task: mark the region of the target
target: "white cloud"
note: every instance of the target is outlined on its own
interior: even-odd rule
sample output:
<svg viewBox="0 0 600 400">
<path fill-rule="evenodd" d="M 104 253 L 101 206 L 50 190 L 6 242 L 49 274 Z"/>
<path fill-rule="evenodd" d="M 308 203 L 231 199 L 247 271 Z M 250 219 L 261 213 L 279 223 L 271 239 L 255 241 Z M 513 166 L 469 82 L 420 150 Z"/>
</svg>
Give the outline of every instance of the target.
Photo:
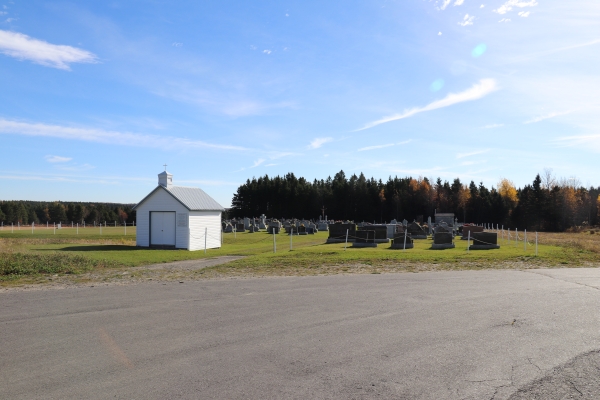
<svg viewBox="0 0 600 400">
<path fill-rule="evenodd" d="M 456 155 L 456 158 L 459 159 L 467 157 L 472 157 L 470 156 L 478 155 L 486 153 L 490 151 L 490 149 L 482 149 L 484 150 L 479 150 L 467 153 L 460 153 Z"/>
<path fill-rule="evenodd" d="M 521 11 L 517 14 L 521 17 L 524 17 L 525 18 L 529 16 L 530 15 L 530 11 L 524 12 L 526 11 Z"/>
<path fill-rule="evenodd" d="M 357 150 L 358 152 L 363 151 L 374 150 L 384 148 L 391 147 L 395 145 L 394 143 L 390 143 L 390 144 L 379 145 L 364 147 Z"/>
<path fill-rule="evenodd" d="M 454 105 L 460 103 L 480 99 L 499 89 L 494 79 L 482 79 L 479 83 L 475 84 L 471 88 L 459 93 L 450 93 L 445 98 L 433 102 L 423 107 L 406 110 L 402 113 L 393 115 L 368 123 L 363 127 L 356 130 L 357 131 L 368 129 L 381 124 L 406 118 L 422 112 L 429 111 Z"/>
<path fill-rule="evenodd" d="M 439 33 L 438 31 L 438 36 L 441 36 L 442 34 L 441 30 Z"/>
<path fill-rule="evenodd" d="M 583 135 L 562 137 L 558 138 L 552 141 L 560 147 L 579 147 L 596 152 L 600 153 L 600 134 L 593 134 L 591 135 Z"/>
<path fill-rule="evenodd" d="M 451 0 L 443 0 L 442 3 L 443 4 L 439 7 L 438 8 L 439 10 L 443 10 L 447 8 L 446 7 L 450 4 Z"/>
<path fill-rule="evenodd" d="M 45 160 L 51 163 L 59 163 L 71 161 L 73 159 L 70 157 L 65 157 L 53 155 L 47 155 L 43 158 L 45 158 Z"/>
<path fill-rule="evenodd" d="M 524 124 L 528 124 L 535 123 L 552 118 L 569 114 L 572 111 L 567 111 L 563 112 L 555 112 L 542 116 L 536 117 L 530 120 L 524 122 Z"/>
<path fill-rule="evenodd" d="M 481 128 L 486 129 L 490 129 L 502 127 L 505 125 L 503 124 L 492 124 L 484 126 Z"/>
<path fill-rule="evenodd" d="M 480 7 L 480 8 L 484 8 L 485 6 L 483 3 Z"/>
<path fill-rule="evenodd" d="M 464 2 L 464 0 L 456 0 L 454 4 L 452 5 L 455 6 L 459 6 L 463 4 Z"/>
<path fill-rule="evenodd" d="M 320 148 L 323 144 L 334 141 L 332 140 L 334 139 L 330 137 L 327 137 L 323 138 L 316 138 L 312 141 L 311 141 L 309 146 L 307 147 L 310 149 L 315 149 Z"/>
<path fill-rule="evenodd" d="M 254 168 L 259 166 L 265 162 L 267 160 L 263 159 L 258 159 L 258 160 L 254 162 L 254 164 L 249 168 Z"/>
<path fill-rule="evenodd" d="M 508 0 L 502 5 L 497 9 L 493 10 L 495 12 L 499 14 L 505 14 L 513 9 L 513 7 L 521 8 L 526 7 L 530 7 L 537 6 L 538 4 L 537 0 L 524 1 L 518 0 Z"/>
<path fill-rule="evenodd" d="M 273 52 L 270 50 L 266 49 L 262 51 L 264 52 L 262 53 L 266 54 L 270 54 Z"/>
<path fill-rule="evenodd" d="M 179 42 L 176 42 L 172 43 L 172 46 L 175 47 L 182 47 L 183 45 L 184 44 Z"/>
<path fill-rule="evenodd" d="M 0 11 L 0 16 L 5 15 L 8 13 L 4 11 Z"/>
<path fill-rule="evenodd" d="M 473 25 L 473 22 L 475 18 L 474 16 L 469 16 L 469 14 L 466 14 L 463 19 L 463 21 L 458 23 L 461 26 L 466 26 Z"/>
<path fill-rule="evenodd" d="M 511 19 L 502 18 L 502 19 L 497 22 L 502 23 L 505 22 L 503 23 L 511 22 Z"/>
<path fill-rule="evenodd" d="M 237 146 L 214 144 L 192 139 L 114 131 L 108 131 L 99 129 L 70 127 L 57 125 L 52 125 L 40 123 L 29 123 L 0 119 L 0 134 L 16 134 L 37 137 L 48 137 L 84 141 L 107 144 L 170 149 L 173 148 L 202 148 L 224 150 L 245 151 L 249 149 Z"/>
<path fill-rule="evenodd" d="M 85 50 L 65 45 L 55 45 L 41 40 L 35 39 L 23 34 L 15 32 L 0 30 L 0 52 L 8 56 L 16 58 L 20 60 L 29 60 L 38 64 L 65 70 L 70 70 L 70 63 L 97 63 L 97 56 L 92 53 Z"/>
</svg>

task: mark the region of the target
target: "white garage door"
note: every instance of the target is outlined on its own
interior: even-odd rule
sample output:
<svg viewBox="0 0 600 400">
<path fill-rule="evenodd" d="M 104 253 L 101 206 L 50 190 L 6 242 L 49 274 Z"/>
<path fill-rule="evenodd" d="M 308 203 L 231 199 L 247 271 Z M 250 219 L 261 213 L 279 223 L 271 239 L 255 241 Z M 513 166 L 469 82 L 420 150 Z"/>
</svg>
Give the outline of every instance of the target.
<svg viewBox="0 0 600 400">
<path fill-rule="evenodd" d="M 151 245 L 175 245 L 175 212 L 151 212 L 150 218 L 151 222 Z"/>
</svg>

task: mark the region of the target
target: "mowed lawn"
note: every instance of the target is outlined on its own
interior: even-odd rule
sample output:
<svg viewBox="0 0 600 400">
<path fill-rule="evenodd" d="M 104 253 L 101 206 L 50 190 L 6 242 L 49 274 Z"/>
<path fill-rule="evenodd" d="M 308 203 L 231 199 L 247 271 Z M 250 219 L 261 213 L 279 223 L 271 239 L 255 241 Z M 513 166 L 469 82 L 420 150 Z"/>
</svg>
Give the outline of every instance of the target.
<svg viewBox="0 0 600 400">
<path fill-rule="evenodd" d="M 281 234 L 273 236 L 265 232 L 228 234 L 223 234 L 224 244 L 222 248 L 196 251 L 143 249 L 135 247 L 135 228 L 127 227 L 127 236 L 123 227 L 90 228 L 52 230 L 43 228 L 16 230 L 12 232 L 5 227 L 0 233 L 0 252 L 4 261 L 0 261 L 0 280 L 13 280 L 25 275 L 51 273 L 61 273 L 75 274 L 100 268 L 133 267 L 176 261 L 207 258 L 230 255 L 246 256 L 246 258 L 211 268 L 220 276 L 245 274 L 282 275 L 305 273 L 335 273 L 360 270 L 373 272 L 404 271 L 416 271 L 428 269 L 471 269 L 521 267 L 544 267 L 594 265 L 600 261 L 600 235 L 591 235 L 584 233 L 562 234 L 541 234 L 537 257 L 535 253 L 535 235 L 529 235 L 527 244 L 499 239 L 500 249 L 494 250 L 467 251 L 467 241 L 456 238 L 454 249 L 431 250 L 432 239 L 414 240 L 415 248 L 404 250 L 390 250 L 390 244 L 379 244 L 377 248 L 352 248 L 352 243 L 325 244 L 328 232 L 320 232 L 314 235 L 292 236 Z M 29 264 L 28 268 L 12 268 L 10 262 L 23 262 L 25 258 Z M 36 256 L 46 269 L 35 270 Z M 70 265 L 69 269 L 61 270 L 60 265 Z"/>
</svg>

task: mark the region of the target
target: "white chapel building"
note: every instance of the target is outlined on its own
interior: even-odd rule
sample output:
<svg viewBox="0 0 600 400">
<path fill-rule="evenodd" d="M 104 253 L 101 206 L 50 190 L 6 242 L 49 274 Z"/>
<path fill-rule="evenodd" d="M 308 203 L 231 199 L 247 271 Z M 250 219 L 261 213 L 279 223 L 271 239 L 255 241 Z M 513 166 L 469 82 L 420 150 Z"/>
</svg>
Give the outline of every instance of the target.
<svg viewBox="0 0 600 400">
<path fill-rule="evenodd" d="M 221 238 L 221 215 L 224 209 L 220 204 L 199 188 L 177 186 L 173 186 L 172 175 L 165 171 L 158 175 L 158 186 L 134 207 L 137 213 L 137 232 L 136 245 L 142 247 L 162 247 L 192 250 L 202 250 L 206 248 L 218 248 L 222 247 Z"/>
</svg>

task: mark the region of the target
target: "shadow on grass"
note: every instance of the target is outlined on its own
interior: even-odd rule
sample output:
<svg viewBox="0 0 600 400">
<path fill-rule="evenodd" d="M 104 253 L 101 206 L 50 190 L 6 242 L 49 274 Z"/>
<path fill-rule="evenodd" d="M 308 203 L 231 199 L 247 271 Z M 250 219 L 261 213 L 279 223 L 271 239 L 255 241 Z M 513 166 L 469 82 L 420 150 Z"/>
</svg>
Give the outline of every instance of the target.
<svg viewBox="0 0 600 400">
<path fill-rule="evenodd" d="M 77 252 L 100 251 L 128 251 L 139 250 L 141 249 L 135 246 L 119 245 L 93 245 L 89 246 L 74 246 L 66 247 L 58 249 L 32 249 L 41 252 L 48 251 L 60 251 Z"/>
</svg>

